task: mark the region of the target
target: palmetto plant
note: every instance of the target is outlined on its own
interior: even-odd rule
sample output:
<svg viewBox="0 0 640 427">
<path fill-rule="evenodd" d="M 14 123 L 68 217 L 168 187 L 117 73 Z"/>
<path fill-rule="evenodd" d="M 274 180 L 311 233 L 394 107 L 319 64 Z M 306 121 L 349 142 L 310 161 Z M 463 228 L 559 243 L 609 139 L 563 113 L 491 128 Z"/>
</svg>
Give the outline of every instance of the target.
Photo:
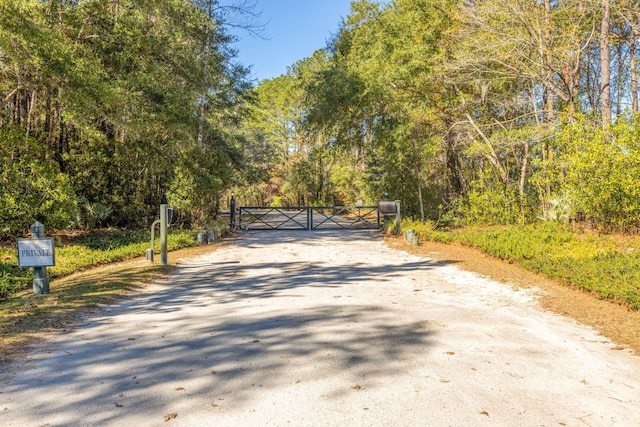
<svg viewBox="0 0 640 427">
<path fill-rule="evenodd" d="M 87 201 L 85 204 L 86 224 L 87 228 L 91 229 L 96 227 L 96 225 L 102 225 L 102 222 L 112 213 L 113 209 L 108 206 L 98 202 L 92 203 Z"/>
<path fill-rule="evenodd" d="M 560 223 L 568 223 L 574 213 L 569 199 L 565 194 L 551 199 L 545 202 L 546 206 L 542 216 L 537 217 L 544 221 L 550 221 Z"/>
</svg>

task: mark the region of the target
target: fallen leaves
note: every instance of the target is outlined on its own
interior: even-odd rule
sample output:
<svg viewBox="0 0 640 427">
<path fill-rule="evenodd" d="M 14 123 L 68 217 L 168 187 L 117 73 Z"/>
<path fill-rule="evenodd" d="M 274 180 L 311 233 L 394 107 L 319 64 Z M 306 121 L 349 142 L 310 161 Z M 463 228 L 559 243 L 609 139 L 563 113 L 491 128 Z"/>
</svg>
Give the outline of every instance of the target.
<svg viewBox="0 0 640 427">
<path fill-rule="evenodd" d="M 165 414 L 164 421 L 166 422 L 176 418 L 179 415 L 176 413 L 170 413 L 166 415 Z"/>
</svg>

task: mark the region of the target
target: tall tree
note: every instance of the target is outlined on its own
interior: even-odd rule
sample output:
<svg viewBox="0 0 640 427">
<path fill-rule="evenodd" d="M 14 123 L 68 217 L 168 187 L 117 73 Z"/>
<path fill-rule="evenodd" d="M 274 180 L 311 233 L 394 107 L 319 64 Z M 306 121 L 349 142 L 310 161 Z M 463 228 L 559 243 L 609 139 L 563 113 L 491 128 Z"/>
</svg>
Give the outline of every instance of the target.
<svg viewBox="0 0 640 427">
<path fill-rule="evenodd" d="M 602 0 L 602 12 L 600 34 L 600 72 L 601 76 L 600 80 L 601 104 L 601 120 L 603 127 L 609 126 L 611 122 L 612 109 L 611 102 L 611 87 L 610 58 L 610 44 L 609 40 L 611 21 L 610 15 L 611 9 L 610 0 Z"/>
<path fill-rule="evenodd" d="M 81 207 L 99 203 L 111 207 L 113 213 L 105 223 L 111 225 L 136 225 L 155 213 L 160 196 L 187 175 L 198 178 L 191 182 L 216 182 L 216 187 L 192 187 L 194 201 L 205 201 L 213 188 L 215 194 L 229 182 L 233 174 L 230 170 L 240 164 L 238 120 L 248 87 L 246 70 L 233 64 L 233 52 L 219 15 L 208 15 L 189 0 L 120 0 L 116 2 L 94 0 L 79 2 L 26 0 L 18 2 L 0 1 L 0 140 L 9 144 L 23 144 L 29 151 L 20 151 L 20 156 L 31 156 L 45 170 L 65 177 L 59 183 L 74 192 L 78 203 L 62 204 L 67 212 L 65 226 L 76 221 L 75 204 Z M 204 147 L 197 154 L 208 162 L 186 162 L 185 156 L 194 155 L 192 148 L 200 136 Z M 203 101 L 207 106 L 204 123 L 199 106 Z M 182 204 L 188 216 L 191 207 L 197 211 L 201 206 Z M 202 53 L 207 47 L 209 54 L 204 68 Z M 177 169 L 178 165 L 194 166 L 193 170 Z M 2 215 L 3 222 L 13 222 L 13 217 Z"/>
</svg>

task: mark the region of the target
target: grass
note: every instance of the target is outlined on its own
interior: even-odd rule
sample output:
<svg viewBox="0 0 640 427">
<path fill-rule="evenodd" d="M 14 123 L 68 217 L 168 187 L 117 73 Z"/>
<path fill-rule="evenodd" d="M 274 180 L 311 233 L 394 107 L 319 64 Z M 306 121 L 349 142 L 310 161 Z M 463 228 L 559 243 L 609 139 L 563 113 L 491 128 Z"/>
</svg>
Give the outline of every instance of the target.
<svg viewBox="0 0 640 427">
<path fill-rule="evenodd" d="M 114 230 L 95 230 L 87 233 L 63 234 L 54 235 L 56 265 L 47 268 L 48 278 L 53 279 L 61 278 L 71 274 L 101 265 L 127 260 L 144 255 L 146 250 L 150 245 L 149 231 Z M 32 274 L 32 269 L 20 269 L 18 265 L 17 252 L 11 244 L 0 247 L 0 301 L 11 298 L 14 293 L 30 286 Z M 172 230 L 168 235 L 168 250 L 175 250 L 196 245 L 197 232 L 190 230 Z M 157 253 L 160 249 L 159 237 L 154 244 Z"/>
</svg>

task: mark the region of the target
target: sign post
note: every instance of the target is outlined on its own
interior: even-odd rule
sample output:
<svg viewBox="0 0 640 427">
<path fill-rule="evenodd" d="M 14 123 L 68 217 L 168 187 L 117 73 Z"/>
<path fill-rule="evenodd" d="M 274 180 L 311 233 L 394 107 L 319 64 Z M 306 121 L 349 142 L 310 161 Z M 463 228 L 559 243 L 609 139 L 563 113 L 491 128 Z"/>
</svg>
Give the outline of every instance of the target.
<svg viewBox="0 0 640 427">
<path fill-rule="evenodd" d="M 49 281 L 46 270 L 46 266 L 51 266 L 55 265 L 54 241 L 52 238 L 45 238 L 45 230 L 43 224 L 36 222 L 31 227 L 31 239 L 17 239 L 19 267 L 24 268 L 34 267 L 33 291 L 35 295 L 42 294 L 47 294 L 50 292 Z"/>
</svg>

